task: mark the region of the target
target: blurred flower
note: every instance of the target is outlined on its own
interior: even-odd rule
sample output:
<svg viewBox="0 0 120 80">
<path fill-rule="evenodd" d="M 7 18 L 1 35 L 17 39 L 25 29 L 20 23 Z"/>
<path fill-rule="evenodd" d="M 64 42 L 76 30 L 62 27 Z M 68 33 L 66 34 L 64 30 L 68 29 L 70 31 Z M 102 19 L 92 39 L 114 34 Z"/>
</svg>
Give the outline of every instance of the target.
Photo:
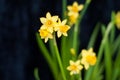
<svg viewBox="0 0 120 80">
<path fill-rule="evenodd" d="M 39 30 L 41 38 L 41 39 L 45 39 L 45 44 L 47 42 L 49 38 L 52 39 L 53 37 L 53 35 L 46 29 L 41 29 Z"/>
<path fill-rule="evenodd" d="M 81 4 L 82 5 L 77 5 L 79 4 L 75 1 L 72 6 L 69 6 L 67 7 L 70 12 L 78 12 L 82 10 L 83 9 L 83 5 Z"/>
<path fill-rule="evenodd" d="M 82 70 L 83 66 L 82 68 L 82 65 L 80 65 L 80 60 L 78 60 L 75 62 L 71 60 L 70 61 L 70 66 L 67 67 L 67 70 L 71 71 L 70 74 L 71 75 L 75 74 L 79 74 L 80 70 Z"/>
<path fill-rule="evenodd" d="M 116 25 L 119 30 L 120 28 L 120 10 L 118 13 L 117 11 L 116 18 Z"/>
<path fill-rule="evenodd" d="M 68 15 L 69 17 L 69 24 L 71 25 L 75 23 L 76 23 L 77 19 L 79 14 L 77 12 L 76 14 L 72 15 L 74 14 L 70 15 Z"/>
<path fill-rule="evenodd" d="M 69 6 L 67 7 L 68 11 L 69 20 L 71 25 L 75 23 L 79 15 L 79 10 L 80 12 L 83 8 L 83 7 L 82 3 L 81 5 L 77 5 L 79 4 L 75 1 L 72 6 Z"/>
<path fill-rule="evenodd" d="M 50 32 L 52 33 L 55 25 L 58 19 L 58 16 L 50 16 L 52 15 L 48 12 L 47 11 L 46 18 L 42 17 L 41 16 L 40 20 L 43 25 L 42 24 L 41 29 L 46 29 Z"/>
<path fill-rule="evenodd" d="M 90 50 L 85 50 L 83 49 L 81 53 L 82 55 L 81 63 L 84 65 L 85 69 L 88 69 L 89 67 L 89 65 L 95 65 L 96 61 L 96 54 L 94 53 L 92 48 L 88 49 Z"/>
<path fill-rule="evenodd" d="M 66 25 L 67 20 L 63 20 L 62 23 L 60 19 L 59 18 L 58 22 L 55 27 L 55 31 L 57 31 L 57 36 L 60 37 L 61 37 L 62 33 L 64 36 L 67 36 L 67 32 L 70 28 L 70 26 Z"/>
</svg>

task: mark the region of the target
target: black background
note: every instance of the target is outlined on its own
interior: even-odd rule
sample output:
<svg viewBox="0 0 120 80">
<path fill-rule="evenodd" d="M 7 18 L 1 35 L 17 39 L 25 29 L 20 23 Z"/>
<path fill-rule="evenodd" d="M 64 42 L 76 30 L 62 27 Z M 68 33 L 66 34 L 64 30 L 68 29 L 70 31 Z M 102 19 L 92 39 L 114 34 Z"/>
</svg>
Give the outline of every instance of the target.
<svg viewBox="0 0 120 80">
<path fill-rule="evenodd" d="M 45 15 L 48 10 L 52 15 L 54 14 L 59 15 L 61 18 L 62 5 L 61 7 L 62 0 L 0 0 L 0 80 L 34 80 L 33 70 L 35 67 L 39 67 L 39 71 L 41 79 L 42 80 L 52 80 L 51 74 L 49 68 L 42 55 L 40 54 L 35 37 L 35 32 L 37 32 L 41 24 L 39 20 L 40 17 Z M 111 11 L 113 10 L 117 11 L 120 10 L 120 0 L 92 0 L 92 2 L 89 7 L 85 15 L 81 24 L 81 30 L 80 34 L 81 44 L 82 45 L 81 48 L 86 48 L 87 42 L 88 44 L 89 37 L 93 29 L 97 22 L 101 22 L 102 23 L 107 24 L 110 20 Z M 72 4 L 74 0 L 67 0 L 68 2 L 68 4 Z M 80 3 L 84 3 L 84 0 L 76 0 Z M 99 38 L 98 41 L 97 43 L 99 43 Z"/>
</svg>

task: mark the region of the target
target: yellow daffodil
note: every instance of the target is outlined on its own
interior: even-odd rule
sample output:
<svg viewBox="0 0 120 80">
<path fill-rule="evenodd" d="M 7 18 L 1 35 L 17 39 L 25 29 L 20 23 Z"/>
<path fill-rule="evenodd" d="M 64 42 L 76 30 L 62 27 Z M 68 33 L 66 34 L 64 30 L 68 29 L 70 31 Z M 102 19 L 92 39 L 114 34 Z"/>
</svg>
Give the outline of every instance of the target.
<svg viewBox="0 0 120 80">
<path fill-rule="evenodd" d="M 45 17 L 41 17 L 40 20 L 43 25 L 42 24 L 41 29 L 46 29 L 52 33 L 55 25 L 58 19 L 58 16 L 50 16 L 52 15 L 48 12 L 47 11 L 46 18 Z"/>
<path fill-rule="evenodd" d="M 45 44 L 47 42 L 49 38 L 52 39 L 53 37 L 53 35 L 46 29 L 41 29 L 39 30 L 41 38 L 41 39 L 45 39 Z"/>
<path fill-rule="evenodd" d="M 94 53 L 92 48 L 88 49 L 90 50 L 85 50 L 83 49 L 81 53 L 82 55 L 81 63 L 84 65 L 85 69 L 88 69 L 90 65 L 95 65 L 96 61 L 96 54 Z"/>
<path fill-rule="evenodd" d="M 57 34 L 58 38 L 61 37 L 62 33 L 64 36 L 67 36 L 67 31 L 71 28 L 67 25 L 66 24 L 67 20 L 63 20 L 62 23 L 60 19 L 59 18 L 57 25 L 56 23 L 55 31 L 57 31 Z"/>
<path fill-rule="evenodd" d="M 69 11 L 74 12 L 78 12 L 82 10 L 83 9 L 83 5 L 81 4 L 82 5 L 77 5 L 79 4 L 75 1 L 72 6 L 69 6 L 67 7 Z"/>
<path fill-rule="evenodd" d="M 69 24 L 72 25 L 76 23 L 74 22 L 76 22 L 78 17 L 78 13 L 75 13 L 77 14 L 71 15 L 69 16 L 68 14 L 69 18 Z"/>
<path fill-rule="evenodd" d="M 119 30 L 120 28 L 120 10 L 118 13 L 117 11 L 116 18 L 116 25 Z"/>
<path fill-rule="evenodd" d="M 73 6 L 69 6 L 67 7 L 68 11 L 69 21 L 70 25 L 73 25 L 76 21 L 79 15 L 79 10 L 80 12 L 83 8 L 83 7 L 82 3 L 81 5 L 77 5 L 79 4 L 75 1 L 72 5 Z"/>
<path fill-rule="evenodd" d="M 82 65 L 80 65 L 80 60 L 78 60 L 75 62 L 71 60 L 70 61 L 70 66 L 67 67 L 67 70 L 71 71 L 70 74 L 71 75 L 75 74 L 79 74 L 80 70 L 82 70 L 83 66 L 82 68 Z"/>
</svg>

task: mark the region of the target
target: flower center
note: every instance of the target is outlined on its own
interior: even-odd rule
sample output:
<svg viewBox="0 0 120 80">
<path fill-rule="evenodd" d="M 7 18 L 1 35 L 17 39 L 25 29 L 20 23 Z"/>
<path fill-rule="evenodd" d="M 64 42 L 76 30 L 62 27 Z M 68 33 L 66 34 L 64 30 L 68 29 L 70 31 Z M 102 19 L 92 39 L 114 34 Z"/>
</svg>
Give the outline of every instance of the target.
<svg viewBox="0 0 120 80">
<path fill-rule="evenodd" d="M 90 65 L 94 65 L 96 62 L 96 56 L 94 56 L 88 55 L 87 57 L 86 55 L 86 60 Z"/>
<path fill-rule="evenodd" d="M 75 23 L 77 19 L 77 16 L 76 18 L 73 14 L 72 16 L 69 17 L 71 18 L 69 18 L 72 23 Z"/>
<path fill-rule="evenodd" d="M 60 31 L 64 33 L 67 32 L 68 28 L 68 27 L 64 25 L 65 26 L 60 26 Z"/>
<path fill-rule="evenodd" d="M 75 12 L 78 12 L 78 6 L 73 6 L 72 10 Z"/>
<path fill-rule="evenodd" d="M 49 31 L 43 30 L 40 31 L 40 36 L 45 37 L 47 37 L 49 33 L 47 32 Z"/>
<path fill-rule="evenodd" d="M 71 65 L 71 70 L 76 71 L 77 70 L 77 66 L 75 65 Z"/>
<path fill-rule="evenodd" d="M 47 26 L 51 26 L 53 23 L 51 20 L 47 20 L 46 23 Z"/>
</svg>

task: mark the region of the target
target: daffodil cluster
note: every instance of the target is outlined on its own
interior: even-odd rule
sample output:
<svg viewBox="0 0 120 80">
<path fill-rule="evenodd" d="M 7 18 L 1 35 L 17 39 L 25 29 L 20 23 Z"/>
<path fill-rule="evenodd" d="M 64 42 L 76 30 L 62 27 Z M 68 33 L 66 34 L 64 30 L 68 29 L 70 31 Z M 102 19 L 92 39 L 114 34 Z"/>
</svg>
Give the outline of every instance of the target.
<svg viewBox="0 0 120 80">
<path fill-rule="evenodd" d="M 47 11 L 46 18 L 45 17 L 41 17 L 40 20 L 42 24 L 42 25 L 39 30 L 41 38 L 41 39 L 45 39 L 45 44 L 48 40 L 49 39 L 53 39 L 53 33 L 56 32 L 57 32 L 57 34 L 58 38 L 62 36 L 62 35 L 67 36 L 67 32 L 70 28 L 69 24 L 68 26 L 67 24 L 66 26 L 67 20 L 63 20 L 62 22 L 58 16 L 50 16 L 52 15 L 48 12 Z"/>
<path fill-rule="evenodd" d="M 68 68 L 66 69 L 70 71 L 70 75 L 77 74 L 81 73 L 79 72 L 83 69 L 83 65 L 86 70 L 90 67 L 89 66 L 95 65 L 97 59 L 96 56 L 95 51 L 94 53 L 92 48 L 91 48 L 88 50 L 83 49 L 81 52 L 81 57 L 82 55 L 81 61 L 80 59 L 75 61 L 71 60 L 70 61 L 70 66 L 66 67 Z"/>
<path fill-rule="evenodd" d="M 66 8 L 68 9 L 68 13 L 69 21 L 71 22 L 69 22 L 71 25 L 75 23 L 79 15 L 79 10 L 80 12 L 83 8 L 83 5 L 81 3 L 80 5 L 75 1 L 72 5 L 70 5 Z"/>
</svg>

